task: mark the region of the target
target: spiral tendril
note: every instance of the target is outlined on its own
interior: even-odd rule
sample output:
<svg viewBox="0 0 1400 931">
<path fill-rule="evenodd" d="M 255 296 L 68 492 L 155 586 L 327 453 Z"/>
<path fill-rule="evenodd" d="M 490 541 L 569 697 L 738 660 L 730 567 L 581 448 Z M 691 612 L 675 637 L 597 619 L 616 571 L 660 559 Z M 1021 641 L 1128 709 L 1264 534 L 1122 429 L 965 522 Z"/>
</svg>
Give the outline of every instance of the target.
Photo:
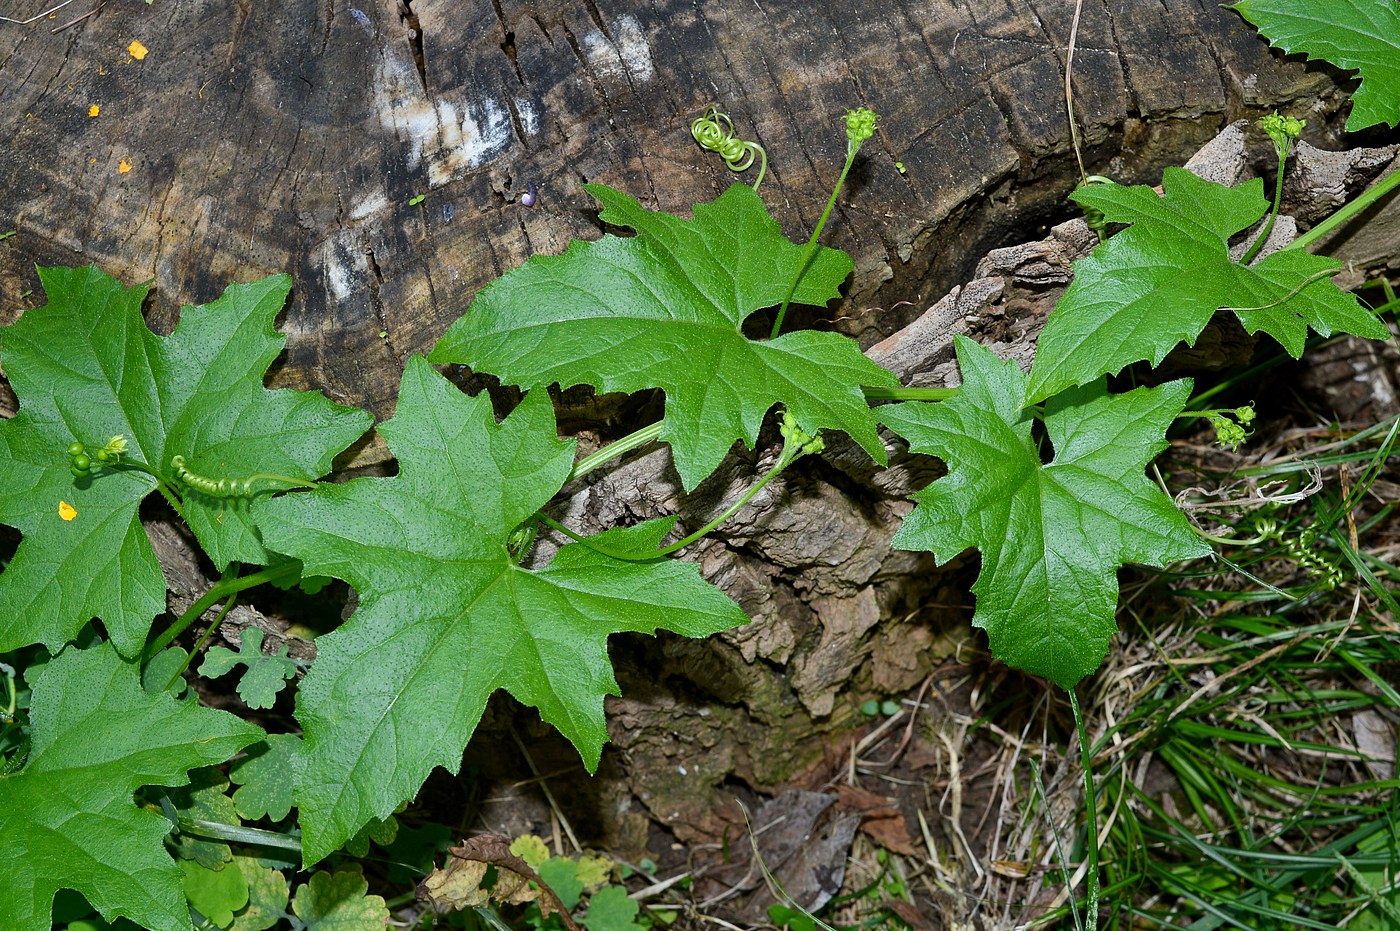
<svg viewBox="0 0 1400 931">
<path fill-rule="evenodd" d="M 210 496 L 223 498 L 238 497 L 249 497 L 252 493 L 253 477 L 241 479 L 233 478 L 212 479 L 195 473 L 188 468 L 186 458 L 178 454 L 170 460 L 175 479 L 185 486 Z"/>
<path fill-rule="evenodd" d="M 289 476 L 261 473 L 243 478 L 228 478 L 214 479 L 195 473 L 188 467 L 186 457 L 176 454 L 171 461 L 171 467 L 176 481 L 191 489 L 212 497 L 223 498 L 248 498 L 253 496 L 255 492 L 254 485 L 261 481 L 279 482 L 293 487 L 314 488 L 315 483 Z"/>
<path fill-rule="evenodd" d="M 744 171 L 751 167 L 756 157 L 761 158 L 760 170 L 753 187 L 756 192 L 766 173 L 767 159 L 765 150 L 758 143 L 736 138 L 731 119 L 712 104 L 707 106 L 702 116 L 693 121 L 691 128 L 693 138 L 703 149 L 717 153 L 722 157 L 730 170 L 737 173 Z"/>
</svg>

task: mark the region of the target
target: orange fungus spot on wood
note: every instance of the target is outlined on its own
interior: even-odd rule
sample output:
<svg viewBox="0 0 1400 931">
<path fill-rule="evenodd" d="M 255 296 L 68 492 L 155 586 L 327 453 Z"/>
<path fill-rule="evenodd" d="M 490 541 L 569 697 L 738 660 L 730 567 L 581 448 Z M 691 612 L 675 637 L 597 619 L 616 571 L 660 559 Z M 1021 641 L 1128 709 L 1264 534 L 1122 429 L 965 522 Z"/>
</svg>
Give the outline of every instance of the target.
<svg viewBox="0 0 1400 931">
<path fill-rule="evenodd" d="M 138 40 L 133 40 L 128 48 L 128 53 L 134 58 L 139 61 L 144 59 L 148 53 L 148 49 Z"/>
<path fill-rule="evenodd" d="M 124 158 L 119 161 L 118 170 L 120 174 L 124 174 L 130 172 L 132 168 L 131 162 Z"/>
<path fill-rule="evenodd" d="M 77 510 L 71 505 L 66 502 L 61 500 L 58 507 L 59 516 L 65 521 L 71 521 L 77 516 Z"/>
<path fill-rule="evenodd" d="M 98 117 L 100 113 L 100 106 L 96 104 L 92 104 L 89 109 L 88 114 L 91 117 Z"/>
</svg>

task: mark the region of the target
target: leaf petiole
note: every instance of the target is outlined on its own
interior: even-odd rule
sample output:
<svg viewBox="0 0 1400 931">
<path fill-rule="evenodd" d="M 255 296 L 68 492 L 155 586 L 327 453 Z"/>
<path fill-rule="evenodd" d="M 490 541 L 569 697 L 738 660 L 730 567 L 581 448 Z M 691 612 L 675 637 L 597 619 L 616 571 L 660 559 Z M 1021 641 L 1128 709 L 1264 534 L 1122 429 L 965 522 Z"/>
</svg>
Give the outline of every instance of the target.
<svg viewBox="0 0 1400 931">
<path fill-rule="evenodd" d="M 163 691 L 169 691 L 188 668 L 194 657 L 200 653 L 212 635 L 221 625 L 231 610 L 237 602 L 237 594 L 235 593 L 226 600 L 217 616 L 193 648 L 188 652 L 184 661 L 165 684 Z"/>
<path fill-rule="evenodd" d="M 213 605 L 231 595 L 267 582 L 275 581 L 295 575 L 301 570 L 297 562 L 288 562 L 239 577 L 227 577 L 214 584 L 206 593 L 181 614 L 173 624 L 148 645 L 142 656 L 143 665 L 167 646 Z M 230 571 L 234 568 L 231 562 Z"/>
<path fill-rule="evenodd" d="M 1088 737 L 1075 686 L 1067 690 L 1080 744 L 1081 764 L 1085 786 L 1088 876 L 1089 880 L 1088 897 L 1086 908 L 1089 931 L 1097 931 L 1100 890 L 1098 838 L 1097 820 L 1098 808 L 1092 773 L 1092 759 Z"/>
<path fill-rule="evenodd" d="M 782 471 L 802 456 L 819 452 L 825 446 L 820 438 L 807 434 L 799 428 L 789 412 L 785 412 L 782 427 L 784 446 L 773 466 L 746 492 L 706 525 L 674 543 L 653 552 L 642 555 L 617 551 L 599 543 L 595 539 L 585 538 L 542 512 L 536 512 L 535 518 L 573 540 L 609 557 L 629 561 L 645 561 L 669 555 L 699 540 L 725 522 L 742 508 Z"/>
<path fill-rule="evenodd" d="M 955 388 L 911 387 L 890 388 L 867 386 L 862 386 L 861 389 L 867 401 L 943 401 L 956 397 L 961 389 Z"/>
<path fill-rule="evenodd" d="M 797 286 L 816 254 L 817 243 L 862 143 L 873 134 L 878 115 L 867 108 L 861 107 L 856 110 L 847 112 L 846 117 L 848 143 L 845 163 L 822 214 L 805 248 L 804 258 L 790 285 L 776 317 L 769 338 L 776 339 L 780 332 L 785 315 Z"/>
<path fill-rule="evenodd" d="M 658 440 L 666 422 L 662 420 L 641 429 L 601 448 L 577 462 L 565 482 L 567 484 L 590 471 L 639 447 Z"/>
</svg>

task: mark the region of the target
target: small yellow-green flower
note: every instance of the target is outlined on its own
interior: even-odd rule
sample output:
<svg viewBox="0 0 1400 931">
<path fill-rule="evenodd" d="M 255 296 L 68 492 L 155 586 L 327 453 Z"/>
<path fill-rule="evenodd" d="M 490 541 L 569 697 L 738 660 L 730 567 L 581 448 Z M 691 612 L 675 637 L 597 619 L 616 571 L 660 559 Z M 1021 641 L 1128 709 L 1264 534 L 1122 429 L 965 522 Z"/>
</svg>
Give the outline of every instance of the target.
<svg viewBox="0 0 1400 931">
<path fill-rule="evenodd" d="M 857 150 L 863 142 L 872 136 L 879 118 L 878 114 L 866 107 L 862 106 L 854 110 L 847 111 L 845 118 L 847 128 L 848 144 Z"/>
<path fill-rule="evenodd" d="M 1298 139 L 1307 122 L 1290 116 L 1282 116 L 1276 111 L 1260 119 L 1257 125 L 1264 130 L 1271 140 L 1280 158 L 1284 157 L 1291 149 L 1294 142 Z"/>
</svg>

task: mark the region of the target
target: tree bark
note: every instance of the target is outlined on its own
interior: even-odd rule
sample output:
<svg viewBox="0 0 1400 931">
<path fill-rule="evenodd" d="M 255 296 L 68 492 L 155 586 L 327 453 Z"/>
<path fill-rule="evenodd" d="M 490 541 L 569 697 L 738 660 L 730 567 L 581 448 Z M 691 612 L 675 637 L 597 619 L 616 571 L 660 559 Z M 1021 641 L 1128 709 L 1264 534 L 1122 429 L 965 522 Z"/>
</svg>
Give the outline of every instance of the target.
<svg viewBox="0 0 1400 931">
<path fill-rule="evenodd" d="M 528 258 L 601 233 L 581 180 L 610 183 L 661 209 L 683 212 L 735 181 L 719 160 L 692 144 L 688 124 L 713 100 L 771 157 L 762 193 L 790 237 L 806 238 L 844 158 L 843 110 L 866 103 L 884 116 L 876 138 L 867 144 L 825 239 L 857 262 L 847 298 L 828 315 L 908 384 L 948 384 L 955 331 L 1027 361 L 1044 316 L 1095 239 L 1063 204 L 1076 179 L 1061 91 L 1072 4 L 879 0 L 862 5 L 767 0 L 557 4 L 286 0 L 284 4 L 109 0 L 93 16 L 55 34 L 69 9 L 28 27 L 0 23 L 0 112 L 7 141 L 0 178 L 17 235 L 0 244 L 0 324 L 42 301 L 32 265 L 95 263 L 128 282 L 155 279 L 154 326 L 171 327 L 179 304 L 213 300 L 229 282 L 288 271 L 296 284 L 283 324 L 290 341 L 270 384 L 313 389 L 388 417 L 406 357 L 428 349 L 481 287 Z M 593 812 L 592 837 L 635 856 L 655 822 L 685 843 L 713 840 L 740 823 L 732 789 L 818 788 L 844 762 L 861 698 L 910 693 L 971 644 L 965 561 L 936 570 L 931 556 L 889 549 L 907 494 L 941 474 L 936 461 L 894 450 L 891 469 L 878 471 L 861 450 L 834 437 L 820 460 L 804 460 L 687 557 L 740 602 L 755 622 L 710 640 L 613 638 L 623 697 L 608 705 L 612 742 L 599 779 L 554 787 L 572 813 Z M 1074 85 L 1088 170 L 1126 182 L 1155 182 L 1233 120 L 1279 106 L 1308 111 L 1310 140 L 1331 148 L 1341 95 L 1334 71 L 1282 59 L 1229 10 L 1188 1 L 1089 0 L 1079 32 Z M 678 511 L 696 527 L 748 484 L 777 451 L 767 435 L 754 453 L 738 448 L 717 474 L 684 499 L 665 450 L 645 452 L 569 490 L 559 514 L 581 531 Z M 1395 151 L 1375 150 L 1339 163 L 1315 159 L 1316 181 L 1292 193 L 1300 210 L 1317 209 L 1320 188 L 1353 194 Z M 207 585 L 180 534 L 157 531 L 178 611 Z M 512 765 L 499 750 L 519 717 L 496 703 L 468 753 L 489 773 Z M 533 733 L 530 750 L 544 773 L 579 763 L 572 749 Z M 612 402 L 566 392 L 565 430 Z M 224 633 L 234 641 L 241 626 L 286 627 L 240 605 Z M 1238 177 L 1252 154 L 1240 132 L 1228 144 Z M 369 441 L 355 464 L 381 463 L 388 451 Z M 1400 253 L 1358 243 L 1372 267 Z M 141 60 L 127 53 L 133 39 L 150 50 Z M 293 639 L 294 656 L 311 656 L 311 644 Z"/>
<path fill-rule="evenodd" d="M 701 152 L 688 137 L 689 122 L 711 101 L 730 113 L 741 136 L 762 142 L 772 158 L 763 194 L 790 236 L 806 238 L 843 161 L 842 111 L 866 103 L 885 117 L 856 170 L 827 240 L 857 260 L 848 299 L 830 314 L 869 343 L 901 327 L 925 301 L 966 278 L 986 248 L 1027 238 L 1022 231 L 1068 215 L 1062 199 L 1073 183 L 1061 84 L 1072 9 L 1070 4 L 877 0 L 874 5 L 736 0 L 565 3 L 293 0 L 278 4 L 111 0 L 86 19 L 54 33 L 83 10 L 70 6 L 30 26 L 0 23 L 0 106 L 7 143 L 0 176 L 17 233 L 0 251 L 0 324 L 39 299 L 33 265 L 95 263 L 126 281 L 155 280 L 155 324 L 170 327 L 179 305 L 214 299 L 230 281 L 288 271 L 297 285 L 283 325 L 291 338 L 273 384 L 313 389 L 387 417 L 407 355 L 427 350 L 482 286 L 535 253 L 559 253 L 570 239 L 598 236 L 595 206 L 578 185 L 584 179 L 618 186 L 659 208 L 683 212 L 735 181 L 717 157 Z M 1125 181 L 1152 180 L 1236 117 L 1297 101 L 1325 118 L 1339 102 L 1330 71 L 1281 59 L 1230 10 L 1183 0 L 1156 3 L 1087 3 L 1075 59 L 1076 94 L 1089 168 Z M 539 193 L 533 208 L 520 200 L 531 184 Z M 139 60 L 128 52 L 134 39 L 150 51 Z M 361 461 L 385 457 L 377 444 Z"/>
</svg>

